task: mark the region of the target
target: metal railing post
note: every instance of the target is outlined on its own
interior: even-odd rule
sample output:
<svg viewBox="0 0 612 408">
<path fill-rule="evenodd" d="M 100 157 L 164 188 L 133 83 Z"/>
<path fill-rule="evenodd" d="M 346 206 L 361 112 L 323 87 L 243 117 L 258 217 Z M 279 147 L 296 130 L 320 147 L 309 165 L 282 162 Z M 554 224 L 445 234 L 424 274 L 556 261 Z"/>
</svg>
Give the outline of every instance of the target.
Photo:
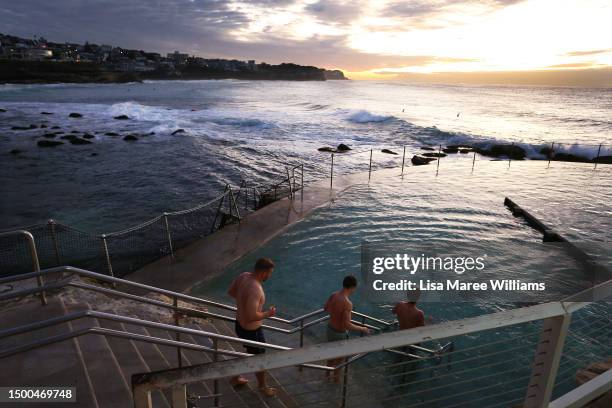
<svg viewBox="0 0 612 408">
<path fill-rule="evenodd" d="M 473 159 L 472 168 L 472 172 L 473 172 L 475 164 L 476 156 L 476 152 L 474 149 Z"/>
<path fill-rule="evenodd" d="M 551 149 L 549 153 L 547 168 L 550 166 L 550 163 L 554 153 L 554 148 L 555 142 L 553 141 L 551 145 Z"/>
<path fill-rule="evenodd" d="M 514 150 L 514 146 L 515 144 L 516 143 L 512 142 L 511 149 L 509 155 L 508 169 L 509 168 L 510 168 L 511 163 L 512 159 L 512 155 Z"/>
<path fill-rule="evenodd" d="M 331 157 L 331 162 L 330 179 L 330 190 L 333 189 L 333 181 L 334 163 L 334 155 L 332 152 Z"/>
<path fill-rule="evenodd" d="M 595 164 L 594 165 L 594 169 L 596 169 L 597 168 L 598 160 L 599 159 L 602 146 L 602 144 L 600 144 L 598 148 L 597 155 L 595 159 L 594 160 Z"/>
<path fill-rule="evenodd" d="M 180 317 L 178 311 L 178 300 L 177 296 L 173 296 L 174 316 L 174 320 L 175 326 L 180 327 Z M 177 358 L 178 366 L 180 369 L 183 365 L 182 364 L 182 351 L 181 347 L 177 347 Z M 181 337 L 179 332 L 176 332 L 176 341 L 179 342 L 181 341 Z"/>
<path fill-rule="evenodd" d="M 344 368 L 342 369 L 344 370 L 343 377 L 342 400 L 341 404 L 341 408 L 345 408 L 347 404 L 348 390 L 348 379 L 349 381 L 348 371 L 350 364 L 346 364 Z"/>
<path fill-rule="evenodd" d="M 107 243 L 106 235 L 102 233 L 101 238 L 104 252 L 107 265 L 107 269 L 110 276 L 114 277 L 110 256 Z"/>
<path fill-rule="evenodd" d="M 57 266 L 61 266 L 61 261 L 58 243 L 55 228 L 55 222 L 52 218 L 48 220 L 48 225 L 50 230 L 54 248 L 56 260 L 56 264 Z"/>
<path fill-rule="evenodd" d="M 213 386 L 214 402 L 213 406 L 218 408 L 219 404 L 219 384 L 218 379 L 214 379 L 213 382 Z M 216 362 L 219 360 L 218 351 L 218 340 L 217 338 L 213 338 L 213 347 L 214 351 L 213 356 L 213 361 Z"/>
<path fill-rule="evenodd" d="M 304 186 L 304 166 L 302 162 L 301 167 L 301 199 L 303 202 Z"/>
<path fill-rule="evenodd" d="M 151 394 L 149 390 L 143 387 L 134 387 L 133 392 L 134 408 L 152 408 L 152 403 Z"/>
<path fill-rule="evenodd" d="M 436 175 L 438 174 L 439 168 L 441 157 L 441 145 L 439 145 L 439 148 L 437 160 Z"/>
<path fill-rule="evenodd" d="M 370 152 L 369 169 L 369 175 L 368 179 L 370 182 L 371 176 L 372 164 L 372 160 L 373 150 L 372 148 Z"/>
<path fill-rule="evenodd" d="M 302 348 L 304 344 L 304 319 L 300 320 L 300 348 Z M 304 367 L 300 366 L 299 366 L 299 371 L 302 371 Z"/>
<path fill-rule="evenodd" d="M 187 402 L 186 385 L 180 385 L 172 388 L 172 408 L 187 408 Z"/>
<path fill-rule="evenodd" d="M 548 407 L 554 387 L 558 369 L 565 341 L 568 331 L 571 319 L 571 314 L 567 313 L 562 315 L 544 319 L 539 341 L 532 366 L 532 373 L 526 393 L 523 408 L 543 408 Z"/>
<path fill-rule="evenodd" d="M 171 236 L 168 219 L 168 213 L 164 212 L 163 215 L 165 225 L 166 233 L 168 241 L 171 258 L 174 258 L 173 246 Z"/>
<path fill-rule="evenodd" d="M 406 147 L 404 144 L 403 149 L 402 165 L 401 170 L 401 175 L 402 177 L 404 173 L 405 159 Z"/>
<path fill-rule="evenodd" d="M 239 224 L 241 219 L 241 218 L 239 210 L 235 197 L 231 188 L 229 190 L 231 203 L 229 204 L 232 205 L 233 205 L 234 209 L 236 212 L 236 216 L 238 219 Z"/>
<path fill-rule="evenodd" d="M 366 318 L 364 315 L 362 318 L 362 325 L 365 326 L 366 322 Z M 363 337 L 364 335 L 364 334 L 362 331 L 360 334 L 360 337 Z"/>
</svg>

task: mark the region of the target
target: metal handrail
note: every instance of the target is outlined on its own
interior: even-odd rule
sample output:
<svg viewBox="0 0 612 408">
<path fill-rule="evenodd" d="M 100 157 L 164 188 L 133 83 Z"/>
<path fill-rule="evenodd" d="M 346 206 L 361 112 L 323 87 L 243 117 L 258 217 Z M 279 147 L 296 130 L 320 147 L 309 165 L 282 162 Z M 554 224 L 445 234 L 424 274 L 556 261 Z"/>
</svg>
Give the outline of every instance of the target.
<svg viewBox="0 0 612 408">
<path fill-rule="evenodd" d="M 24 237 L 28 243 L 28 247 L 29 247 L 33 270 L 36 272 L 40 272 L 40 265 L 36 247 L 33 235 L 29 231 L 23 230 L 17 230 L 13 231 L 4 232 L 0 233 L 0 238 L 8 237 L 18 235 L 20 235 Z M 46 296 L 43 290 L 40 294 L 41 304 L 46 305 L 47 303 Z M 38 286 L 40 287 L 44 285 L 42 275 L 36 276 Z"/>
<path fill-rule="evenodd" d="M 114 284 L 118 284 L 167 296 L 186 302 L 194 303 L 231 311 L 236 312 L 236 307 L 221 303 L 176 292 L 119 278 L 93 272 L 78 268 L 67 266 L 62 266 L 23 274 L 0 278 L 0 284 L 17 281 L 54 274 L 70 273 L 94 279 L 100 281 Z M 286 319 L 274 316 L 267 319 L 268 320 L 292 326 L 299 322 L 304 322 L 306 319 L 326 313 L 323 309 L 318 309 L 291 319 Z M 132 300 L 143 301 L 150 303 L 151 299 L 107 288 L 95 287 L 89 284 L 88 288 L 106 292 L 121 296 L 121 294 L 131 297 Z M 39 289 L 27 289 L 25 290 L 11 292 L 0 295 L 0 300 L 8 300 L 15 297 L 19 297 L 39 292 Z M 382 324 L 386 328 L 391 327 L 394 323 L 386 322 L 368 315 L 354 311 L 353 315 Z M 362 322 L 355 322 L 355 324 L 362 325 L 374 330 L 383 330 L 379 327 L 365 324 Z M 302 327 L 295 327 L 286 331 L 290 333 L 294 333 L 300 330 Z M 306 327 L 313 324 L 311 322 L 302 324 Z M 224 316 L 224 317 L 235 321 L 235 318 Z M 80 286 L 85 288 L 86 284 L 81 283 Z M 159 302 L 168 305 L 165 302 L 157 301 Z M 215 315 L 220 317 L 224 315 Z"/>
</svg>

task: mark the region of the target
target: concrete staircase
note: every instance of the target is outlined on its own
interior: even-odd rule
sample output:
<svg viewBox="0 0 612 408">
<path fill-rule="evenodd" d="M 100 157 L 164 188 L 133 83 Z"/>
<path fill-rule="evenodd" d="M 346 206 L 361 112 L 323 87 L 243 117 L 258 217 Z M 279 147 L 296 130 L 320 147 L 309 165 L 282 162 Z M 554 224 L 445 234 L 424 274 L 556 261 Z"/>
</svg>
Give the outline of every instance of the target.
<svg viewBox="0 0 612 408">
<path fill-rule="evenodd" d="M 72 386 L 77 388 L 77 407 L 132 407 L 131 382 L 132 374 L 178 367 L 177 348 L 134 340 L 93 334 L 87 334 L 82 336 L 14 355 L 0 360 L 0 386 Z M 246 375 L 251 380 L 246 386 L 232 387 L 227 379 L 218 380 L 218 405 L 225 407 L 291 408 L 301 406 L 308 403 L 312 406 L 336 406 L 341 386 L 327 384 L 324 379 L 325 373 L 316 370 L 291 367 L 272 371 L 269 375 L 269 384 L 279 389 L 276 397 L 266 397 L 258 391 L 254 374 Z M 67 301 L 60 293 L 48 297 L 49 304 L 42 307 L 35 297 L 19 303 L 0 306 L 0 330 L 92 308 L 88 302 Z M 164 330 L 87 317 L 29 333 L 0 339 L 0 351 L 36 340 L 91 327 L 98 327 L 165 339 L 176 339 L 175 334 Z M 189 403 L 194 407 L 215 407 L 214 386 L 213 380 L 189 385 L 187 389 Z M 231 323 L 201 319 L 191 319 L 183 326 L 198 330 L 235 336 Z M 199 351 L 182 349 L 183 366 L 207 363 L 213 361 L 213 355 Z M 171 407 L 170 391 L 154 391 L 152 395 L 153 407 Z M 209 337 L 181 334 L 180 341 L 211 347 L 213 342 Z M 222 341 L 218 348 L 229 350 L 244 351 L 240 345 Z M 279 334 L 267 335 L 271 344 L 277 340 L 287 343 L 287 337 Z M 28 407 L 43 407 L 63 406 L 54 403 L 28 404 Z M 169 323 L 160 319 L 152 319 L 150 313 L 146 319 L 158 322 Z M 107 303 L 104 312 L 113 312 Z M 312 404 L 323 399 L 322 404 Z M 232 357 L 218 356 L 223 359 Z M 115 312 L 123 309 L 115 308 Z"/>
</svg>

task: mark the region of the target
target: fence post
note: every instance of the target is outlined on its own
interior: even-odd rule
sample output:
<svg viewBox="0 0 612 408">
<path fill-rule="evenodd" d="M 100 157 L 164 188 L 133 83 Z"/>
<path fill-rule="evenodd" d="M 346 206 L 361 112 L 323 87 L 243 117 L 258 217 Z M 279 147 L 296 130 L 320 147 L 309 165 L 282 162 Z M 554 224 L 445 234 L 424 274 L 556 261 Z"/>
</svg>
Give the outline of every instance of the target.
<svg viewBox="0 0 612 408">
<path fill-rule="evenodd" d="M 526 393 L 523 408 L 543 408 L 548 407 L 554 387 L 557 373 L 564 345 L 571 319 L 571 314 L 567 313 L 562 315 L 544 319 L 540 336 L 532 366 L 532 373 Z"/>
<path fill-rule="evenodd" d="M 554 148 L 555 142 L 553 141 L 551 145 L 551 152 L 550 150 L 548 159 L 549 157 L 547 168 L 549 167 L 550 163 L 554 153 Z"/>
<path fill-rule="evenodd" d="M 594 168 L 595 169 L 597 168 L 598 160 L 599 159 L 602 146 L 602 144 L 600 144 L 598 148 L 598 150 L 596 158 L 594 159 L 595 163 Z"/>
<path fill-rule="evenodd" d="M 213 382 L 213 386 L 214 402 L 213 406 L 218 408 L 219 404 L 219 388 L 218 379 L 214 379 Z M 216 362 L 219 360 L 218 353 L 218 340 L 217 338 L 213 338 L 213 347 L 214 351 L 213 356 L 213 361 Z"/>
<path fill-rule="evenodd" d="M 215 230 L 215 225 L 222 207 L 224 200 L 225 202 L 225 198 L 227 195 L 227 191 L 230 185 L 226 184 L 223 194 L 219 202 L 211 228 L 211 232 L 212 234 Z"/>
<path fill-rule="evenodd" d="M 476 152 L 474 149 L 473 159 L 472 168 L 472 172 L 473 172 L 475 164 L 476 156 Z"/>
<path fill-rule="evenodd" d="M 404 172 L 405 159 L 406 147 L 404 144 L 403 149 L 403 156 L 402 161 L 401 176 L 403 176 Z"/>
<path fill-rule="evenodd" d="M 106 235 L 102 233 L 101 238 L 104 252 L 107 265 L 107 269 L 110 276 L 114 277 L 110 256 L 107 243 Z"/>
<path fill-rule="evenodd" d="M 301 164 L 301 199 L 303 202 L 304 186 L 304 166 L 302 162 Z"/>
<path fill-rule="evenodd" d="M 180 327 L 180 317 L 178 311 L 178 300 L 177 295 L 173 296 L 173 302 L 174 320 L 175 326 Z M 181 368 L 182 366 L 182 349 L 181 347 L 177 347 L 177 357 L 178 367 Z M 181 337 L 179 332 L 176 332 L 176 333 L 175 337 L 177 342 L 181 342 Z"/>
<path fill-rule="evenodd" d="M 334 155 L 332 152 L 331 157 L 331 162 L 330 179 L 330 190 L 334 189 L 333 188 L 333 179 L 334 161 Z"/>
<path fill-rule="evenodd" d="M 152 406 L 151 391 L 143 387 L 134 387 L 133 392 L 134 408 L 151 408 Z"/>
<path fill-rule="evenodd" d="M 441 145 L 439 145 L 438 157 L 437 160 L 436 175 L 438 174 L 440 161 L 441 159 Z"/>
<path fill-rule="evenodd" d="M 512 158 L 512 156 L 514 149 L 515 142 L 512 142 L 511 147 L 511 149 L 509 155 L 509 160 L 508 167 L 509 169 L 511 164 Z"/>
<path fill-rule="evenodd" d="M 55 222 L 52 218 L 48 220 L 48 224 L 51 234 L 56 258 L 56 262 L 57 266 L 61 266 L 61 261 L 58 243 L 55 228 Z"/>
<path fill-rule="evenodd" d="M 165 225 L 166 233 L 168 241 L 171 258 L 174 258 L 173 246 L 171 236 L 168 219 L 168 213 L 164 211 L 163 216 Z"/>
<path fill-rule="evenodd" d="M 345 365 L 344 370 L 343 380 L 342 399 L 341 408 L 345 408 L 347 403 L 348 386 L 348 382 L 349 378 L 348 375 L 348 371 L 350 363 Z M 347 360 L 348 362 L 348 358 L 347 356 Z"/>
<path fill-rule="evenodd" d="M 372 179 L 371 178 L 372 162 L 373 149 L 372 148 L 370 152 L 369 169 L 369 175 L 368 180 Z"/>
<path fill-rule="evenodd" d="M 172 408 L 187 408 L 186 385 L 181 385 L 172 387 Z"/>
<path fill-rule="evenodd" d="M 240 224 L 241 218 L 239 210 L 235 197 L 231 188 L 229 190 L 230 198 L 231 202 L 230 205 L 233 205 L 234 209 L 236 212 L 236 216 L 238 219 L 238 221 Z"/>
<path fill-rule="evenodd" d="M 34 272 L 40 272 L 40 264 L 36 247 L 35 241 L 33 236 L 30 232 L 26 231 L 20 231 L 17 233 L 22 233 L 24 234 L 29 246 L 32 263 L 32 267 Z M 43 306 L 47 304 L 46 292 L 42 290 L 39 294 L 40 299 Z M 36 278 L 38 288 L 42 287 L 45 283 L 42 275 L 38 275 Z M 8 233 L 6 234 L 0 234 L 1 235 L 7 235 L 13 233 Z"/>
</svg>

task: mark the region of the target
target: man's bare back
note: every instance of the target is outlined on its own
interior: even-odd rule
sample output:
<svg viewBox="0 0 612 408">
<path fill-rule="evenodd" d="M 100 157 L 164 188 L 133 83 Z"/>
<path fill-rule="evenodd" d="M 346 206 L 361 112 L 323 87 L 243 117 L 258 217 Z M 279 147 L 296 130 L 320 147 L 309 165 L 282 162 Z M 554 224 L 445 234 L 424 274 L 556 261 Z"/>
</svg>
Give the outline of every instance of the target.
<svg viewBox="0 0 612 408">
<path fill-rule="evenodd" d="M 253 320 L 253 311 L 258 312 L 262 312 L 262 308 L 265 302 L 265 295 L 262 287 L 251 272 L 244 272 L 236 278 L 227 292 L 236 299 L 237 315 L 237 320 L 244 329 L 249 330 L 257 330 L 262 324 L 263 320 Z"/>
<path fill-rule="evenodd" d="M 411 328 L 420 327 L 425 325 L 424 313 L 414 303 L 402 301 L 396 304 L 393 309 L 393 313 L 397 315 L 400 330 L 411 329 Z"/>
<path fill-rule="evenodd" d="M 347 326 L 346 321 L 349 320 L 352 312 L 352 303 L 340 290 L 331 295 L 325 304 L 324 308 L 330 315 L 329 326 L 338 331 L 341 332 L 351 329 Z"/>
</svg>

